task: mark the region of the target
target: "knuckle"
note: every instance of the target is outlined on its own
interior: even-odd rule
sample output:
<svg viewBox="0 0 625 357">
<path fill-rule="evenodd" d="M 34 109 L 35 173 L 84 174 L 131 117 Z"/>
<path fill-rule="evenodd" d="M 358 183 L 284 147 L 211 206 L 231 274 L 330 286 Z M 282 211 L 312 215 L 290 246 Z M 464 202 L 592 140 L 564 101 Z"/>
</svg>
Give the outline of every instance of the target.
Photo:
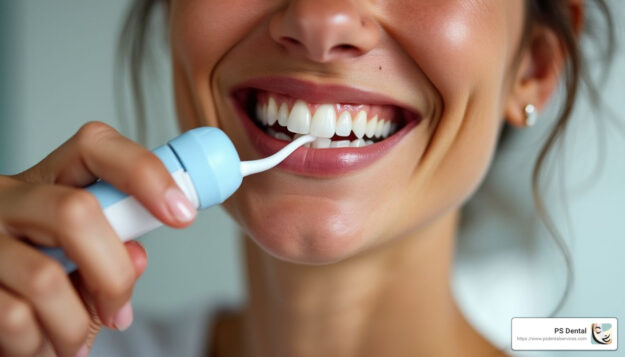
<svg viewBox="0 0 625 357">
<path fill-rule="evenodd" d="M 128 181 L 128 186 L 135 186 L 127 188 L 131 191 L 133 191 L 144 188 L 146 182 L 154 182 L 157 180 L 169 179 L 171 177 L 160 160 L 155 155 L 148 151 L 144 151 L 146 152 L 139 154 L 137 158 L 134 161 L 131 175 L 133 179 Z M 137 185 L 143 186 L 141 188 Z"/>
<path fill-rule="evenodd" d="M 101 140 L 103 138 L 116 133 L 115 129 L 108 125 L 102 122 L 95 121 L 91 121 L 83 125 L 78 131 L 75 136 L 80 148 L 81 147 L 88 147 L 93 146 L 94 142 Z"/>
<path fill-rule="evenodd" d="M 18 199 L 28 203 L 40 201 L 44 197 L 50 197 L 52 190 L 50 185 L 42 184 L 22 184 L 19 190 L 14 192 L 20 195 Z"/>
<path fill-rule="evenodd" d="M 16 179 L 4 176 L 0 176 L 0 208 L 2 213 L 5 213 L 5 210 L 12 210 L 16 207 L 15 202 L 21 199 L 26 187 L 30 186 L 21 182 Z"/>
<path fill-rule="evenodd" d="M 33 297 L 48 297 L 56 293 L 65 286 L 66 280 L 67 278 L 65 272 L 60 265 L 52 261 L 45 260 L 41 260 L 31 267 L 29 272 L 31 277 L 26 285 L 27 290 L 29 295 Z"/>
<path fill-rule="evenodd" d="M 113 299 L 118 299 L 125 296 L 129 294 L 134 284 L 135 280 L 134 274 L 132 272 L 128 272 L 125 269 L 124 272 L 117 273 L 114 279 L 108 279 L 105 283 L 101 284 L 99 291 L 100 295 L 106 298 Z"/>
<path fill-rule="evenodd" d="M 9 176 L 4 175 L 0 175 L 0 189 L 4 190 L 5 189 L 10 189 L 16 186 L 19 186 L 24 181 L 21 177 L 23 176 L 26 171 L 23 172 L 18 174 L 17 174 Z"/>
<path fill-rule="evenodd" d="M 0 331 L 8 334 L 12 336 L 20 335 L 28 331 L 32 326 L 33 317 L 31 308 L 25 303 L 18 300 L 14 300 L 9 302 L 5 302 L 0 309 Z"/>
<path fill-rule="evenodd" d="M 155 155 L 148 151 L 146 151 L 138 156 L 134 164 L 134 174 L 140 178 L 152 176 L 159 172 L 160 172 L 162 164 L 158 158 Z"/>
<path fill-rule="evenodd" d="M 86 191 L 80 190 L 72 190 L 60 198 L 56 208 L 57 216 L 57 220 L 61 226 L 67 229 L 72 229 L 84 223 L 88 217 L 92 217 L 94 212 L 99 208 L 97 201 L 93 195 Z"/>
</svg>

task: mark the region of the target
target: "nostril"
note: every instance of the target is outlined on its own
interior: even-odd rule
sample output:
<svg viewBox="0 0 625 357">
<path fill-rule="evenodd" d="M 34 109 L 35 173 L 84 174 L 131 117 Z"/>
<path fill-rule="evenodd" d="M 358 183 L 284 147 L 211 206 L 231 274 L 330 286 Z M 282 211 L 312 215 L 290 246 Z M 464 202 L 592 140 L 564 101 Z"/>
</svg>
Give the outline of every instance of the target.
<svg viewBox="0 0 625 357">
<path fill-rule="evenodd" d="M 350 50 L 355 49 L 355 46 L 347 44 L 342 44 L 334 46 L 334 49 L 343 51 L 346 50 Z"/>
<path fill-rule="evenodd" d="M 340 44 L 335 46 L 334 46 L 329 50 L 330 55 L 332 55 L 342 57 L 348 57 L 357 56 L 361 54 L 363 52 L 359 48 L 353 45 L 347 44 Z"/>
</svg>

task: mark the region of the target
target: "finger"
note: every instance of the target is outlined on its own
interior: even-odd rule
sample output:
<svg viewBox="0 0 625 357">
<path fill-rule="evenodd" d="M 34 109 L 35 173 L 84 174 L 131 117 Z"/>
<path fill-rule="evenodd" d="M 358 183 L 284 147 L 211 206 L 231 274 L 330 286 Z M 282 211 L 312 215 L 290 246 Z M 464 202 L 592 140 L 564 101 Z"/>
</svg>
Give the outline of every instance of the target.
<svg viewBox="0 0 625 357">
<path fill-rule="evenodd" d="M 83 304 L 65 272 L 58 263 L 21 242 L 5 236 L 0 236 L 0 284 L 6 287 L 14 294 L 30 303 L 48 338 L 61 356 L 74 356 L 83 346 L 86 340 L 89 324 L 89 317 Z"/>
<path fill-rule="evenodd" d="M 136 274 L 136 278 L 138 278 L 142 275 L 145 270 L 147 266 L 147 253 L 144 247 L 139 242 L 135 241 L 130 241 L 125 243 L 125 245 L 132 263 L 135 269 Z"/>
<path fill-rule="evenodd" d="M 82 277 L 77 273 L 72 273 L 70 277 L 84 304 L 87 310 L 90 317 L 90 323 L 89 330 L 86 342 L 86 346 L 91 349 L 95 340 L 103 325 L 99 316 L 97 310 L 94 299 L 92 294 L 87 290 L 86 285 Z"/>
<path fill-rule="evenodd" d="M 34 191 L 18 201 L 14 210 L 1 212 L 6 221 L 11 223 L 13 230 L 19 230 L 17 222 L 21 222 L 25 225 L 39 226 L 51 233 L 46 236 L 54 241 L 45 243 L 55 246 L 61 246 L 69 258 L 75 263 L 89 290 L 94 296 L 99 316 L 107 327 L 113 328 L 120 326 L 119 320 L 125 323 L 128 319 L 120 311 L 128 301 L 137 276 L 129 255 L 128 251 L 108 223 L 95 197 L 84 190 L 64 186 L 52 185 L 32 185 Z M 46 238 L 28 237 L 27 239 L 39 242 Z"/>
<path fill-rule="evenodd" d="M 49 183 L 55 183 L 78 186 L 84 186 L 94 181 L 97 176 L 121 191 L 133 196 L 160 221 L 174 227 L 185 227 L 195 218 L 196 210 L 179 188 L 162 162 L 149 150 L 123 136 L 105 123 L 92 122 L 85 125 L 70 139 L 22 177 L 38 175 Z"/>
<path fill-rule="evenodd" d="M 24 183 L 14 180 L 9 187 L 6 180 L 0 177 L 0 213 L 1 220 L 0 233 L 13 237 L 26 238 L 34 244 L 50 246 L 55 244 L 56 240 L 50 227 L 55 227 L 55 217 L 50 213 L 55 211 L 57 202 L 62 195 L 71 193 L 72 188 L 50 185 Z"/>
<path fill-rule="evenodd" d="M 44 340 L 43 345 L 40 350 L 39 353 L 35 356 L 40 357 L 55 357 L 59 355 L 55 352 L 54 347 L 48 340 Z M 87 357 L 88 355 L 88 349 L 83 349 L 83 351 L 76 354 L 75 357 Z"/>
<path fill-rule="evenodd" d="M 28 303 L 24 301 L 0 287 L 0 356 L 32 356 L 39 352 L 41 348 L 43 340 L 40 330 L 33 312 Z"/>
<path fill-rule="evenodd" d="M 56 240 L 52 234 L 48 232 L 43 228 L 33 227 L 27 224 L 20 225 L 19 223 L 14 223 L 16 224 L 7 225 L 6 228 L 11 235 L 18 236 L 24 236 L 29 237 L 28 240 L 39 245 L 44 245 L 48 246 L 56 244 Z M 137 241 L 129 241 L 124 244 L 134 267 L 136 272 L 136 278 L 140 277 L 143 273 L 147 265 L 147 253 L 144 247 Z"/>
</svg>

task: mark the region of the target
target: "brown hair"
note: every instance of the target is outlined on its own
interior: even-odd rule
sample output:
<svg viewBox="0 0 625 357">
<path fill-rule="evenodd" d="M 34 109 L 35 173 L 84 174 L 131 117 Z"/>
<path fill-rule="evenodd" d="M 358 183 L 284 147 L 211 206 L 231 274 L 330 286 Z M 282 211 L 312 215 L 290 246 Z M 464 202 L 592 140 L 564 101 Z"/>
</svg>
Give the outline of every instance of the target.
<svg viewBox="0 0 625 357">
<path fill-rule="evenodd" d="M 567 268 L 567 275 L 565 289 L 558 303 L 550 315 L 555 315 L 562 307 L 570 292 L 573 279 L 573 265 L 570 250 L 546 209 L 544 201 L 540 192 L 540 178 L 548 158 L 560 138 L 564 135 L 574 108 L 581 85 L 585 85 L 588 93 L 593 104 L 598 107 L 600 103 L 597 86 L 590 76 L 588 65 L 588 59 L 582 51 L 575 27 L 574 21 L 568 8 L 568 0 L 527 0 L 525 26 L 520 52 L 528 45 L 527 40 L 532 27 L 536 25 L 548 26 L 558 37 L 561 51 L 567 55 L 567 64 L 563 78 L 565 97 L 556 119 L 546 140 L 540 150 L 532 172 L 532 193 L 535 207 L 538 214 L 556 244 L 561 251 Z M 603 59 L 606 73 L 614 54 L 615 42 L 615 36 L 613 20 L 605 0 L 595 0 L 591 2 L 596 6 L 597 15 L 603 19 L 605 36 Z M 598 24 L 592 16 L 586 16 L 584 29 L 588 35 L 598 37 L 599 33 L 595 28 Z M 504 144 L 513 132 L 512 127 L 505 126 L 499 140 L 498 147 Z M 591 10 L 587 4 L 587 10 Z"/>
<path fill-rule="evenodd" d="M 587 66 L 588 60 L 582 50 L 568 6 L 568 0 L 526 0 L 526 10 L 525 29 L 519 54 L 528 45 L 527 40 L 534 25 L 542 25 L 551 29 L 558 37 L 561 50 L 567 55 L 568 62 L 563 76 L 564 82 L 565 98 L 551 130 L 539 153 L 532 172 L 532 190 L 535 207 L 539 215 L 564 257 L 568 272 L 565 291 L 551 315 L 555 315 L 560 309 L 569 293 L 573 279 L 573 271 L 570 251 L 547 211 L 540 192 L 540 177 L 548 157 L 558 141 L 564 135 L 575 105 L 580 86 L 585 85 L 593 103 L 598 107 L 599 103 L 598 91 L 589 73 Z M 146 137 L 145 98 L 142 85 L 143 79 L 141 68 L 145 61 L 146 43 L 149 23 L 157 6 L 167 6 L 167 0 L 136 0 L 130 9 L 121 34 L 118 50 L 119 64 L 130 72 L 130 86 L 135 102 L 136 131 L 140 142 L 144 142 Z M 586 8 L 590 9 L 590 3 L 594 4 L 599 19 L 603 19 L 604 28 L 602 30 L 605 48 L 603 58 L 607 69 L 614 53 L 615 39 L 613 20 L 605 0 L 586 1 Z M 584 28 L 587 34 L 600 38 L 596 26 L 601 22 L 592 22 L 593 16 L 586 16 Z M 507 138 L 514 132 L 510 126 L 505 125 L 499 139 L 498 147 L 505 144 Z M 122 77 L 125 72 L 119 72 Z"/>
</svg>

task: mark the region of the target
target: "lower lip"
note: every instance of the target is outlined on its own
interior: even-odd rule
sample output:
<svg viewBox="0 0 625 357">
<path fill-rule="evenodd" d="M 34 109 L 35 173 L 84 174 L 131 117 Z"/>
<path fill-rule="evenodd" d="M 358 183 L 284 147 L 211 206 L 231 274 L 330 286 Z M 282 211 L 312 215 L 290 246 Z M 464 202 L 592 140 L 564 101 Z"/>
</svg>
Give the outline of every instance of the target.
<svg viewBox="0 0 625 357">
<path fill-rule="evenodd" d="M 414 128 L 421 122 L 421 118 L 408 121 L 403 128 L 385 140 L 361 148 L 341 148 L 319 149 L 300 147 L 277 167 L 292 173 L 309 176 L 320 177 L 334 177 L 347 174 L 366 167 L 384 156 Z M 252 145 L 261 157 L 271 156 L 289 143 L 285 141 L 277 139 L 269 135 L 258 127 L 234 99 L 230 100 L 243 124 Z"/>
</svg>

